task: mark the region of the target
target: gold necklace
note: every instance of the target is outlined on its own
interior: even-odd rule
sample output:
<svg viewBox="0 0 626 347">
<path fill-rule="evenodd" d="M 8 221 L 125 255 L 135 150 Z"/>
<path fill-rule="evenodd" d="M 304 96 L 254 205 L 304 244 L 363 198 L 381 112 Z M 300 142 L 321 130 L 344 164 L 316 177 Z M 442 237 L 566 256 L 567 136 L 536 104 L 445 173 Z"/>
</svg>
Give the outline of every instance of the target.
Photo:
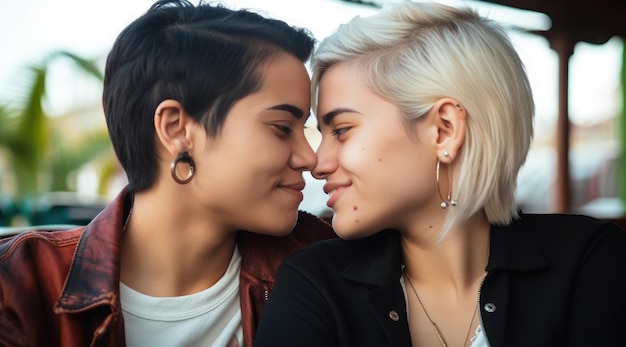
<svg viewBox="0 0 626 347">
<path fill-rule="evenodd" d="M 447 343 L 443 335 L 435 322 L 431 318 L 421 300 L 411 280 L 411 278 L 407 271 L 405 266 L 403 264 L 403 273 L 405 277 L 409 283 L 419 303 L 431 325 L 442 346 L 443 347 L 448 347 Z M 476 313 L 478 306 L 478 301 L 477 305 L 472 314 L 472 318 L 469 325 L 463 345 L 465 347 L 467 343 L 472 326 L 475 319 Z"/>
</svg>

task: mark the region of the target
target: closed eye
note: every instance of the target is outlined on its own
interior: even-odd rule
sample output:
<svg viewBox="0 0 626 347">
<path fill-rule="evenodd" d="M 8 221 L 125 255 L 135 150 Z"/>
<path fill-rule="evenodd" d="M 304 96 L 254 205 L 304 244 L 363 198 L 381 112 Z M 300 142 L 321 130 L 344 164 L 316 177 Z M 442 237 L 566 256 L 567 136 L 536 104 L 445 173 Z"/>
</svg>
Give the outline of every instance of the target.
<svg viewBox="0 0 626 347">
<path fill-rule="evenodd" d="M 274 127 L 276 128 L 285 135 L 288 135 L 292 134 L 293 130 L 289 127 L 281 125 L 275 124 Z"/>
<path fill-rule="evenodd" d="M 340 136 L 350 129 L 350 127 L 344 127 L 342 128 L 338 128 L 331 131 L 332 135 L 338 137 Z"/>
</svg>

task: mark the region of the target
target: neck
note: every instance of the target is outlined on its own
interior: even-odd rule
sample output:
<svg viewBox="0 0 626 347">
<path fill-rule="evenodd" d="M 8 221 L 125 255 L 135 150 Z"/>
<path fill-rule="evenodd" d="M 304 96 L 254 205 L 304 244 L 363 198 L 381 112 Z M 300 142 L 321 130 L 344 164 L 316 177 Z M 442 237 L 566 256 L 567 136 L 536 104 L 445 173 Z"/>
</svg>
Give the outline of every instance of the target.
<svg viewBox="0 0 626 347">
<path fill-rule="evenodd" d="M 422 241 L 430 238 L 421 238 L 408 232 L 402 233 L 402 246 L 405 268 L 404 282 L 406 291 L 411 338 L 416 345 L 441 346 L 466 346 L 480 322 L 476 317 L 480 286 L 484 277 L 489 255 L 489 224 L 483 216 L 478 215 L 450 231 L 445 239 L 438 243 Z"/>
<path fill-rule="evenodd" d="M 136 195 L 130 218 L 122 238 L 121 257 L 121 281 L 135 290 L 151 296 L 179 296 L 195 293 L 210 287 L 218 281 L 225 272 L 231 260 L 236 243 L 236 231 L 226 230 L 210 223 L 209 219 L 183 202 L 168 201 L 161 199 L 154 193 L 147 192 Z"/>
<path fill-rule="evenodd" d="M 488 261 L 489 253 L 489 235 L 490 225 L 481 213 L 476 215 L 450 231 L 446 238 L 439 242 L 432 241 L 438 237 L 431 237 L 426 240 L 419 235 L 419 231 L 402 232 L 402 248 L 405 266 L 407 271 L 417 283 L 428 286 L 433 286 L 441 289 L 445 288 L 460 293 L 473 285 L 477 279 L 482 278 Z"/>
<path fill-rule="evenodd" d="M 432 318 L 428 312 L 417 291 L 408 272 L 403 267 L 403 274 L 405 282 L 409 285 L 421 309 L 420 313 L 423 313 L 428 323 L 433 329 L 434 334 L 442 347 L 448 347 L 448 343 L 445 338 L 438 325 Z M 415 320 L 419 323 L 419 319 L 410 319 L 411 327 L 411 333 L 417 339 L 421 339 L 429 341 L 429 344 L 432 344 L 432 335 L 428 340 L 422 336 L 417 336 L 421 330 L 423 336 L 424 329 L 420 329 L 414 326 L 419 325 L 423 328 L 423 324 L 414 324 Z M 477 306 L 472 309 L 471 318 L 465 338 L 462 346 L 466 346 L 470 335 L 471 329 L 475 327 L 474 323 L 478 308 Z M 415 300 L 409 300 L 409 309 L 416 304 L 411 305 Z M 454 335 L 455 340 L 459 338 L 458 330 Z M 409 298 L 413 298 L 410 295 L 409 293 Z M 478 305 L 478 300 L 476 304 Z"/>
</svg>

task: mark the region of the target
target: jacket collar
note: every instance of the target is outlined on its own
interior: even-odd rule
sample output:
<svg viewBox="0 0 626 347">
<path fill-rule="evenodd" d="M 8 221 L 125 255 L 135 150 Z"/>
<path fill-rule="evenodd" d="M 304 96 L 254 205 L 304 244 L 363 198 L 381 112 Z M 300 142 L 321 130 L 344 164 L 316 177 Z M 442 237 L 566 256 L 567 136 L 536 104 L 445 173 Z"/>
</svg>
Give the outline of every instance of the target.
<svg viewBox="0 0 626 347">
<path fill-rule="evenodd" d="M 373 286 L 379 286 L 399 280 L 401 273 L 402 258 L 399 232 L 395 230 L 385 230 L 363 240 L 347 241 L 349 243 L 362 243 L 367 251 L 363 251 L 363 255 L 346 268 L 342 275 L 345 279 Z M 510 225 L 504 226 L 492 225 L 490 235 L 490 255 L 486 270 L 529 271 L 544 268 L 547 264 L 533 233 L 529 232 L 521 216 Z"/>
<path fill-rule="evenodd" d="M 380 286 L 391 281 L 395 281 L 399 279 L 401 275 L 401 271 L 402 257 L 399 232 L 396 230 L 387 229 L 365 239 L 345 241 L 348 245 L 352 244 L 363 253 L 360 257 L 344 270 L 341 277 L 360 283 L 373 286 Z"/>
<path fill-rule="evenodd" d="M 340 275 L 348 281 L 354 281 L 369 287 L 367 298 L 372 308 L 376 313 L 376 318 L 393 346 L 411 346 L 405 300 L 400 283 L 402 258 L 400 246 L 400 236 L 398 230 L 385 230 L 375 235 L 362 240 L 346 241 L 348 248 L 356 247 L 346 251 L 351 252 L 356 251 L 359 257 Z"/>
<path fill-rule="evenodd" d="M 535 239 L 535 234 L 531 232 L 532 227 L 527 225 L 524 220 L 523 216 L 520 212 L 520 216 L 510 224 L 505 226 L 491 226 L 490 245 L 490 255 L 486 271 L 498 270 L 513 271 L 529 271 L 543 268 L 548 265 L 541 251 L 538 243 Z"/>
<path fill-rule="evenodd" d="M 58 313 L 65 312 L 77 312 L 89 309 L 95 306 L 107 304 L 115 311 L 119 305 L 120 255 L 121 240 L 123 220 L 131 206 L 132 196 L 124 188 L 113 201 L 85 227 L 76 249 L 74 258 L 60 297 L 57 302 L 55 309 Z"/>
</svg>

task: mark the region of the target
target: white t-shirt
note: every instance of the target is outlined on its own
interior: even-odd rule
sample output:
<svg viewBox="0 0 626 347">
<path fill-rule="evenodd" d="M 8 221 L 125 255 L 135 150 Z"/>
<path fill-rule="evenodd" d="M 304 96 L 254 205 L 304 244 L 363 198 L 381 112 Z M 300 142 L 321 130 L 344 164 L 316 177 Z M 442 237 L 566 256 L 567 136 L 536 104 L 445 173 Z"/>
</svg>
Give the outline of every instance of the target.
<svg viewBox="0 0 626 347">
<path fill-rule="evenodd" d="M 475 333 L 475 335 L 471 340 L 471 347 L 489 347 L 489 345 L 484 329 L 483 329 L 481 324 L 479 324 Z"/>
<path fill-rule="evenodd" d="M 212 287 L 194 294 L 176 297 L 154 297 L 143 294 L 134 290 L 120 282 L 120 297 L 123 314 L 127 347 L 160 346 L 166 347 L 179 346 L 205 346 L 228 347 L 243 346 L 243 338 L 239 292 L 239 278 L 241 255 L 236 248 L 228 268 L 224 275 Z"/>
</svg>

